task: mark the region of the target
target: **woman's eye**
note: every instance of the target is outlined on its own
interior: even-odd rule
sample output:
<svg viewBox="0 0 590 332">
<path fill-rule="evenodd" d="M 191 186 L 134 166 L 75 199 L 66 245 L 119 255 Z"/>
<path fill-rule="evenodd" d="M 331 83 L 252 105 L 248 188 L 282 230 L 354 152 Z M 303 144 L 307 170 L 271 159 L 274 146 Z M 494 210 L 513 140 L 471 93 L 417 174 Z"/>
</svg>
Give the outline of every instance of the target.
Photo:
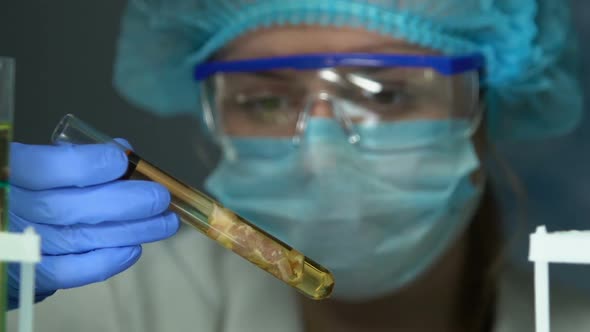
<svg viewBox="0 0 590 332">
<path fill-rule="evenodd" d="M 254 110 L 250 115 L 250 117 L 259 122 L 265 124 L 278 124 L 276 125 L 291 123 L 293 119 L 293 116 L 287 112 L 279 110 Z"/>
<path fill-rule="evenodd" d="M 391 106 L 402 105 L 410 101 L 410 97 L 408 93 L 400 89 L 384 89 L 381 91 L 376 93 L 364 92 L 365 97 L 369 98 L 372 101 L 385 106 Z"/>
<path fill-rule="evenodd" d="M 264 96 L 260 97 L 238 97 L 236 101 L 239 106 L 245 109 L 256 110 L 274 110 L 282 108 L 286 105 L 286 101 L 282 98 L 274 96 Z"/>
<path fill-rule="evenodd" d="M 256 122 L 262 125 L 274 124 L 278 125 L 292 122 L 294 116 L 288 106 L 288 102 L 285 98 L 278 96 L 259 96 L 257 97 L 238 97 L 236 100 L 237 108 L 252 121 Z"/>
</svg>

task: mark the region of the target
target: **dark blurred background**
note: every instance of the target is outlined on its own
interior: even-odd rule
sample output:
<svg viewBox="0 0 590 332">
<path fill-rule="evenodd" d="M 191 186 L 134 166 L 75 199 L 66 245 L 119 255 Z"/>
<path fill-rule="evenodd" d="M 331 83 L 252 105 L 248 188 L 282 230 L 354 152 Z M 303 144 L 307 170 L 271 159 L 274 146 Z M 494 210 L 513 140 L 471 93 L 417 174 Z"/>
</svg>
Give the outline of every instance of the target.
<svg viewBox="0 0 590 332">
<path fill-rule="evenodd" d="M 14 0 L 2 0 L 0 12 L 0 55 L 13 57 L 17 59 L 16 90 L 15 140 L 28 143 L 47 144 L 53 128 L 64 114 L 72 113 L 110 135 L 127 138 L 143 157 L 154 162 L 184 180 L 199 186 L 207 170 L 197 158 L 197 147 L 204 149 L 208 155 L 210 145 L 197 143 L 203 139 L 199 136 L 197 119 L 189 117 L 177 117 L 173 119 L 160 119 L 128 104 L 117 95 L 110 83 L 120 16 L 126 2 L 121 0 L 87 1 L 64 0 L 56 1 Z"/>
<path fill-rule="evenodd" d="M 0 15 L 0 54 L 17 58 L 17 80 L 15 140 L 28 143 L 48 143 L 52 128 L 63 114 L 73 113 L 113 136 L 127 138 L 142 155 L 184 180 L 199 187 L 215 160 L 216 150 L 200 135 L 198 119 L 187 117 L 159 119 L 130 105 L 117 96 L 111 84 L 111 75 L 120 15 L 126 3 L 122 0 L 85 1 L 67 0 L 53 1 L 3 0 Z M 550 229 L 590 229 L 590 117 L 586 116 L 583 123 L 576 131 L 565 137 L 539 142 L 514 144 L 499 147 L 529 190 L 531 225 L 526 229 L 531 232 L 534 224 L 547 223 Z M 580 36 L 583 63 L 581 75 L 586 96 L 590 96 L 590 43 L 586 42 L 590 36 L 590 0 L 571 0 L 576 26 Z M 572 267 L 584 282 L 590 290 L 590 268 Z M 526 239 L 520 242 L 520 260 L 526 261 Z M 198 147 L 201 155 L 210 156 L 206 164 L 199 159 Z M 508 217 L 508 223 L 513 224 L 514 220 Z"/>
</svg>

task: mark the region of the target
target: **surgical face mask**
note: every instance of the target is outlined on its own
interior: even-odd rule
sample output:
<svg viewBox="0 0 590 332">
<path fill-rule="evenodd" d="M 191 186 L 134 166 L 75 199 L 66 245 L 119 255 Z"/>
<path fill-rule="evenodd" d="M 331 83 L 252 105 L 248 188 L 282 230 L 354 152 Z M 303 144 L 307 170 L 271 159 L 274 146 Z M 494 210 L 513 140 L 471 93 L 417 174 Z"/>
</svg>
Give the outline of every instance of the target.
<svg viewBox="0 0 590 332">
<path fill-rule="evenodd" d="M 330 119 L 309 119 L 305 137 L 298 147 L 294 148 L 290 140 L 263 138 L 234 139 L 231 143 L 239 157 L 236 162 L 225 158 L 206 182 L 207 189 L 225 205 L 331 270 L 336 277 L 334 298 L 349 300 L 368 300 L 394 291 L 414 280 L 444 252 L 464 228 L 474 213 L 482 191 L 481 184 L 473 185 L 469 176 L 480 167 L 476 154 L 469 138 L 436 139 L 428 144 L 384 152 L 358 150 L 347 142 L 338 123 Z M 449 125 L 443 121 L 418 121 L 380 125 L 381 136 L 389 141 L 421 140 Z"/>
</svg>

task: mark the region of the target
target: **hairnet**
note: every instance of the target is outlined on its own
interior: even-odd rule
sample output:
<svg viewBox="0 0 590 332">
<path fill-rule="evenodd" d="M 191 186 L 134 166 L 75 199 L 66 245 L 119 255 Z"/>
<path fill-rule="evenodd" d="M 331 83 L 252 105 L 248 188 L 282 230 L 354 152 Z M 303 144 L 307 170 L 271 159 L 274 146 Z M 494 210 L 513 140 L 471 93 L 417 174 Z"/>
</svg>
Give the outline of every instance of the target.
<svg viewBox="0 0 590 332">
<path fill-rule="evenodd" d="M 493 139 L 513 139 L 549 136 L 566 132 L 578 123 L 581 113 L 581 95 L 576 79 L 575 44 L 571 38 L 570 15 L 566 2 L 551 0 L 271 0 L 131 0 L 124 15 L 115 68 L 115 86 L 131 103 L 160 114 L 197 113 L 199 108 L 198 84 L 192 77 L 193 69 L 230 41 L 249 31 L 273 25 L 317 24 L 324 26 L 341 26 L 362 27 L 381 34 L 395 37 L 451 55 L 479 52 L 486 57 L 487 115 L 487 129 Z"/>
</svg>

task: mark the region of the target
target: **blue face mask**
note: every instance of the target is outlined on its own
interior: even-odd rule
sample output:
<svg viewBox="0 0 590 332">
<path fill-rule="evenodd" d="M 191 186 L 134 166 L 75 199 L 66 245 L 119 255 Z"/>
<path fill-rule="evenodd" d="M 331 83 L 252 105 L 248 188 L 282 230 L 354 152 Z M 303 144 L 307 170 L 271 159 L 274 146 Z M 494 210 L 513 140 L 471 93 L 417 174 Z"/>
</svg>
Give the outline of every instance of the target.
<svg viewBox="0 0 590 332">
<path fill-rule="evenodd" d="M 440 132 L 449 126 L 448 121 L 421 121 L 381 125 L 377 128 L 384 142 L 403 142 L 422 141 L 436 133 L 437 138 L 428 144 L 379 152 L 367 152 L 348 144 L 339 124 L 329 119 L 311 119 L 308 124 L 301 145 L 294 149 L 291 140 L 271 139 L 238 139 L 231 142 L 238 157 L 238 162 L 225 158 L 206 182 L 207 189 L 225 205 L 331 270 L 336 278 L 334 298 L 349 300 L 368 300 L 396 290 L 414 280 L 442 254 L 457 237 L 473 215 L 482 192 L 481 184 L 475 185 L 470 181 L 470 175 L 479 168 L 479 163 L 472 144 L 468 138 L 440 140 Z"/>
</svg>

